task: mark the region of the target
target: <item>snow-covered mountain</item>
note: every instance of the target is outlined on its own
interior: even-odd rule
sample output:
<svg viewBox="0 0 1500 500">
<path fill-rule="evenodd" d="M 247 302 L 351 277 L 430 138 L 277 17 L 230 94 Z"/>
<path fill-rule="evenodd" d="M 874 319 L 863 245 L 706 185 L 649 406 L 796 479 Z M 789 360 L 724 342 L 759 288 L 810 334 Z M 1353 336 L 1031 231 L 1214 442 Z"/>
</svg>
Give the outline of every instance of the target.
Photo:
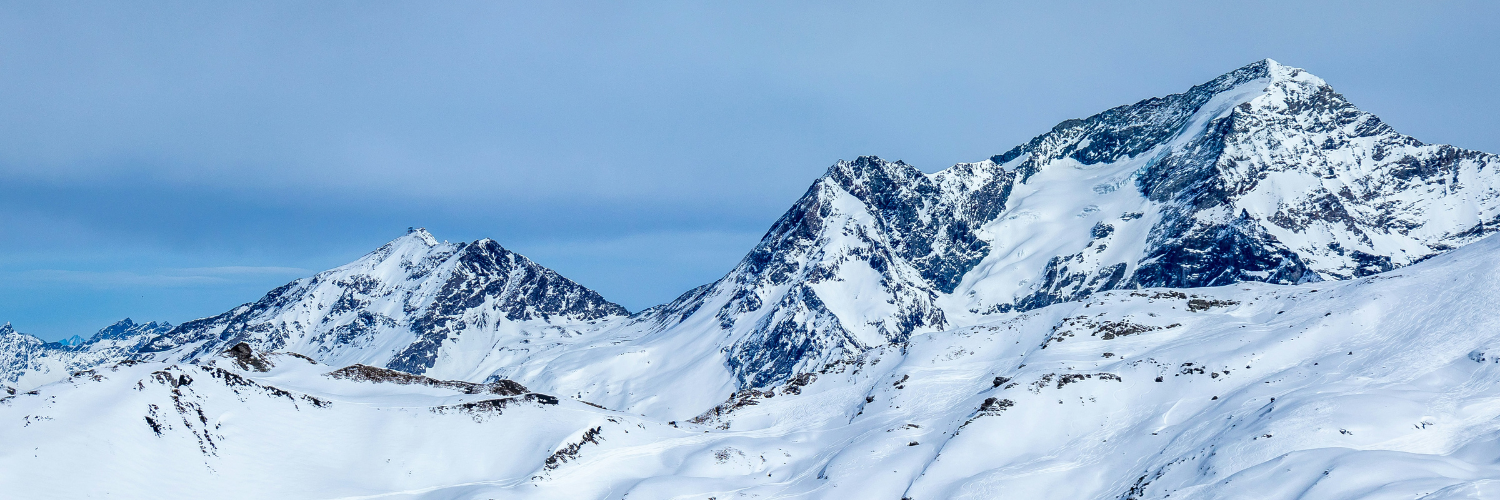
<svg viewBox="0 0 1500 500">
<path fill-rule="evenodd" d="M 1356 108 L 1319 78 L 1265 59 L 1178 94 L 1122 106 L 1082 120 L 1070 120 L 1002 155 L 929 174 L 903 163 L 865 157 L 831 166 L 730 274 L 628 319 L 624 309 L 488 240 L 465 244 L 441 243 L 418 229 L 353 263 L 292 284 L 225 314 L 186 323 L 142 347 L 135 358 L 186 361 L 214 354 L 242 340 L 258 349 L 296 351 L 335 366 L 359 363 L 473 382 L 499 375 L 640 412 L 678 416 L 739 390 L 774 386 L 810 369 L 924 333 L 984 321 L 987 317 L 1086 298 L 1099 291 L 1163 286 L 1196 287 L 1253 281 L 1288 284 L 1358 277 L 1400 267 L 1468 243 L 1493 231 L 1500 216 L 1495 155 L 1419 143 Z M 649 391 L 680 384 L 717 387 L 711 396 L 698 390 Z M 618 362 L 602 364 L 585 352 L 613 351 Z"/>
<path fill-rule="evenodd" d="M 646 312 L 658 331 L 713 332 L 739 387 L 760 387 L 785 381 L 793 374 L 882 345 L 899 344 L 915 333 L 974 323 L 986 314 L 1025 311 L 1114 289 L 1213 286 L 1248 281 L 1290 284 L 1358 277 L 1399 268 L 1494 233 L 1500 216 L 1500 156 L 1426 143 L 1397 133 L 1373 115 L 1358 110 L 1319 78 L 1268 59 L 1254 63 L 1181 93 L 1116 108 L 1085 119 L 1065 121 L 1047 133 L 988 160 L 926 174 L 907 164 L 866 157 L 834 165 L 774 226 L 737 268 L 716 283 L 689 292 L 674 302 Z"/>
<path fill-rule="evenodd" d="M 292 354 L 258 354 L 266 371 L 225 356 L 194 364 L 150 362 L 105 366 L 35 391 L 0 398 L 0 490 L 22 498 L 351 498 L 468 499 L 499 498 L 841 498 L 1220 499 L 1493 498 L 1500 476 L 1500 366 L 1500 322 L 1491 305 L 1500 299 L 1500 239 L 1493 237 L 1406 268 L 1360 279 L 1292 285 L 1249 283 L 1210 288 L 1119 290 L 922 335 L 810 371 L 774 388 L 747 390 L 691 419 L 668 421 L 602 408 L 506 383 L 485 387 L 370 368 L 338 369 Z"/>
<path fill-rule="evenodd" d="M 1110 290 L 1160 286 L 1199 287 L 1250 281 L 1289 284 L 1345 279 L 1403 266 L 1470 242 L 1491 232 L 1500 203 L 1495 196 L 1497 156 L 1444 146 L 1423 145 L 1353 108 L 1319 78 L 1265 59 L 1180 94 L 1148 100 L 1063 124 L 1004 155 L 927 174 L 907 164 L 866 157 L 834 165 L 772 227 L 759 244 L 725 277 L 611 327 L 580 346 L 519 359 L 496 373 L 544 390 L 660 418 L 686 418 L 742 389 L 763 389 L 880 346 L 901 345 L 914 335 L 968 325 Z"/>
<path fill-rule="evenodd" d="M 440 243 L 423 229 L 415 229 L 351 263 L 280 287 L 260 299 L 216 316 L 190 321 L 174 327 L 164 324 L 134 325 L 128 320 L 105 329 L 84 345 L 73 347 L 48 342 L 0 328 L 0 364 L 10 382 L 25 388 L 65 378 L 70 372 L 128 359 L 188 362 L 212 357 L 242 341 L 258 350 L 296 352 L 335 366 L 363 364 L 453 379 L 480 380 L 539 351 L 562 347 L 587 339 L 586 334 L 624 319 L 629 312 L 588 289 L 487 239 L 469 243 Z"/>
<path fill-rule="evenodd" d="M 136 359 L 186 362 L 213 356 L 242 341 L 257 350 L 297 352 L 329 365 L 364 364 L 450 379 L 482 379 L 531 350 L 575 342 L 580 336 L 629 315 L 625 308 L 604 299 L 598 294 L 487 239 L 466 243 L 440 243 L 424 229 L 416 229 L 349 264 L 277 288 L 258 300 L 217 316 L 187 322 L 155 338 L 139 350 Z"/>
<path fill-rule="evenodd" d="M 48 343 L 30 335 L 18 332 L 8 323 L 0 327 L 0 368 L 0 383 L 22 388 L 28 388 L 66 378 L 73 372 L 131 358 L 150 338 L 168 331 L 173 326 L 168 323 L 151 322 L 140 324 L 127 318 L 101 330 L 86 340 L 63 343 Z"/>
<path fill-rule="evenodd" d="M 1019 310 L 1083 296 L 1092 291 L 1128 286 L 1207 286 L 1242 281 L 1288 283 L 1357 277 L 1394 269 L 1471 242 L 1494 231 L 1500 211 L 1500 177 L 1494 175 L 1500 156 L 1440 145 L 1428 145 L 1398 133 L 1369 113 L 1361 112 L 1318 77 L 1266 59 L 1179 94 L 1113 109 L 1090 118 L 1063 122 L 1052 131 L 989 161 L 1017 171 L 1019 180 L 1007 216 L 1074 216 L 1095 222 L 1085 239 L 1074 229 L 1068 245 L 1049 255 L 1042 278 L 1016 289 L 995 289 L 989 273 L 969 277 L 980 293 L 1012 292 Z M 1055 195 L 1091 200 L 1081 207 L 1046 206 L 1035 202 Z M 989 228 L 999 241 L 1019 227 L 1038 224 L 1019 222 Z M 1024 258 L 995 251 L 987 265 L 1005 266 Z M 1110 245 L 1129 251 L 1119 255 L 1107 250 Z"/>
<path fill-rule="evenodd" d="M 0 408 L 0 487 L 29 496 L 509 498 L 1230 498 L 1500 498 L 1499 322 L 1490 311 L 1500 292 L 1500 220 L 1500 157 L 1402 136 L 1305 71 L 1264 59 L 1179 93 L 1068 121 L 1002 155 L 932 173 L 870 156 L 833 165 L 725 277 L 636 315 L 490 240 L 453 244 L 416 229 L 352 263 L 287 285 L 233 311 L 175 326 L 124 321 L 75 346 L 49 343 L 0 327 L 0 361 L 8 384 Z"/>
<path fill-rule="evenodd" d="M 645 317 L 663 329 L 679 329 L 682 324 L 697 326 L 692 317 L 713 317 L 713 326 L 729 339 L 727 361 L 744 386 L 758 386 L 786 378 L 801 364 L 826 362 L 834 355 L 857 353 L 874 346 L 905 341 L 913 332 L 944 327 L 949 322 L 937 298 L 954 290 L 966 272 L 985 257 L 990 244 L 975 237 L 976 229 L 1002 211 L 1014 174 L 1000 169 L 980 170 L 960 167 L 929 176 L 904 163 L 888 163 L 873 157 L 835 164 L 772 228 L 736 269 L 715 284 L 692 291 L 668 305 L 645 312 Z"/>
</svg>

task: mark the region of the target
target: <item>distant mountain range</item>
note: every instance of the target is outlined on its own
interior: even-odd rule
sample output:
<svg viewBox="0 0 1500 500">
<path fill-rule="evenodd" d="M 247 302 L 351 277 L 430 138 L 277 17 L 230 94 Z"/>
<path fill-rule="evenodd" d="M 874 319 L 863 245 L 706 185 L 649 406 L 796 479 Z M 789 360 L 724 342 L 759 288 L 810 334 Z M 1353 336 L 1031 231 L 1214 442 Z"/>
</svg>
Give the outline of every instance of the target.
<svg viewBox="0 0 1500 500">
<path fill-rule="evenodd" d="M 1229 479 L 1264 485 L 1278 463 L 1353 473 L 1374 455 L 1351 457 L 1313 449 L 1380 449 L 1444 455 L 1482 438 L 1500 410 L 1422 411 L 1397 405 L 1390 416 L 1358 416 L 1392 397 L 1408 402 L 1462 389 L 1468 404 L 1500 388 L 1488 368 L 1500 330 L 1472 333 L 1443 315 L 1489 324 L 1474 304 L 1497 294 L 1474 281 L 1498 255 L 1490 240 L 1417 271 L 1397 271 L 1480 241 L 1500 228 L 1500 156 L 1417 141 L 1358 109 L 1317 76 L 1267 59 L 1187 90 L 1068 121 L 1004 154 L 930 173 L 872 156 L 838 162 L 817 180 L 728 275 L 634 315 L 597 293 L 489 240 L 448 244 L 417 228 L 349 264 L 289 283 L 226 313 L 175 325 L 121 321 L 88 338 L 53 344 L 0 326 L 0 379 L 11 392 L 79 399 L 122 383 L 145 391 L 155 379 L 164 396 L 136 395 L 111 418 L 56 417 L 86 428 L 146 419 L 136 446 L 155 451 L 171 418 L 198 443 L 190 459 L 228 476 L 229 449 L 205 407 L 275 419 L 245 432 L 266 440 L 320 406 L 375 408 L 319 413 L 315 425 L 404 426 L 379 408 L 427 407 L 435 416 L 459 412 L 482 424 L 501 408 L 473 408 L 486 387 L 518 387 L 502 405 L 521 405 L 519 424 L 564 442 L 520 444 L 476 428 L 496 450 L 458 452 L 466 460 L 497 460 L 487 453 L 513 453 L 500 477 L 460 469 L 362 491 L 332 484 L 302 496 L 348 496 L 395 492 L 412 497 L 516 496 L 520 484 L 543 485 L 575 459 L 601 484 L 631 484 L 642 497 L 730 498 L 737 494 L 827 497 L 951 498 L 1009 493 L 1027 498 L 1164 498 L 1169 494 L 1235 497 Z M 1457 476 L 1434 468 L 1426 493 L 1500 479 L 1500 470 Z M 551 487 L 535 495 L 621 498 L 610 486 Z M 0 413 L 29 423 L 40 409 L 13 396 Z M 1392 294 L 1410 294 L 1421 321 L 1390 312 Z M 243 402 L 245 389 L 268 398 L 289 397 L 296 411 Z M 1442 426 L 1446 448 L 1396 428 Z M 610 472 L 635 456 L 682 463 Z M 710 451 L 728 475 L 682 465 Z M 324 453 L 323 458 L 380 471 L 373 458 Z M 1437 287 L 1446 280 L 1484 289 L 1462 299 Z M 42 443 L 43 435 L 7 429 L 0 438 Z M 909 434 L 912 459 L 882 443 Z M 424 417 L 407 440 L 451 421 Z M 1407 455 L 1379 463 L 1417 467 Z M 0 469 L 27 466 L 0 454 Z M 1444 377 L 1476 377 L 1461 389 Z M 285 451 L 242 451 L 264 459 Z M 674 486 L 652 491 L 646 477 Z"/>
</svg>

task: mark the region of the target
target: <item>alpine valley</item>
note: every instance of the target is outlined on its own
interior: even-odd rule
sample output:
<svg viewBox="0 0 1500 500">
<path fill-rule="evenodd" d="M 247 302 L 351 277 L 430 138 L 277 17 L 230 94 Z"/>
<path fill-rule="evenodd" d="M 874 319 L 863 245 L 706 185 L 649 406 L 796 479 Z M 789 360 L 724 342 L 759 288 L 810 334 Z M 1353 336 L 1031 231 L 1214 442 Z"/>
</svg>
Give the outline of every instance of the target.
<svg viewBox="0 0 1500 500">
<path fill-rule="evenodd" d="M 1357 108 L 1317 76 L 1267 59 L 1175 94 L 1068 121 L 1002 154 L 929 174 L 899 161 L 862 157 L 832 165 L 728 274 L 664 304 L 635 313 L 491 240 L 449 244 L 417 228 L 349 264 L 286 284 L 224 314 L 175 324 L 123 320 L 88 338 L 50 344 L 4 325 L 0 340 L 0 496 L 19 498 L 533 498 L 664 499 L 805 498 L 1247 499 L 1500 498 L 1500 238 L 1500 156 L 1410 138 Z"/>
</svg>

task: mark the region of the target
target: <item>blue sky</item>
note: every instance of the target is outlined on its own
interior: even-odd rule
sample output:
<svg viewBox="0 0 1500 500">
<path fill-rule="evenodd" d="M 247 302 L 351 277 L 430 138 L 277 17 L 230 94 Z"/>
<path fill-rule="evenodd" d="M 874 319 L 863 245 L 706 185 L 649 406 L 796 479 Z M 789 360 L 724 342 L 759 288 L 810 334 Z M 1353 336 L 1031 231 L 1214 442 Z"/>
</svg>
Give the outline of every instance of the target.
<svg viewBox="0 0 1500 500">
<path fill-rule="evenodd" d="M 416 225 L 453 241 L 490 237 L 637 311 L 728 272 L 775 219 L 833 162 L 865 154 L 900 159 L 929 171 L 1003 152 L 1063 120 L 1187 88 L 1262 57 L 1308 69 L 1401 131 L 1425 140 L 1500 153 L 1500 100 L 1493 88 L 1500 71 L 1500 8 L 1491 2 L 790 2 L 646 2 L 626 4 L 600 2 L 14 2 L 0 2 L 0 235 L 0 321 L 48 339 L 88 334 L 121 318 L 178 322 L 221 312 L 288 281 L 345 263 Z"/>
</svg>

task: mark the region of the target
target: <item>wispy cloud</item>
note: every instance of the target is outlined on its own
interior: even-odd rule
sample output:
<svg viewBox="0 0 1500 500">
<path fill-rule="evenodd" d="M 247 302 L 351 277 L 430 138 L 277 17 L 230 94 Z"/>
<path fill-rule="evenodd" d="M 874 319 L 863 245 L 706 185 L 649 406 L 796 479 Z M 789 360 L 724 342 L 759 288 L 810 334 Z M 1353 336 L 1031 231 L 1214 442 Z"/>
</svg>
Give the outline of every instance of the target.
<svg viewBox="0 0 1500 500">
<path fill-rule="evenodd" d="M 215 275 L 312 275 L 315 271 L 301 268 L 269 266 L 220 266 L 214 267 L 181 268 L 179 271 L 190 274 Z"/>
<path fill-rule="evenodd" d="M 137 287 L 175 287 L 208 286 L 230 284 L 252 277 L 280 276 L 293 277 L 312 275 L 313 271 L 291 267 L 224 266 L 220 267 L 180 268 L 159 269 L 152 272 L 141 272 L 117 270 L 105 271 L 42 269 L 21 272 L 14 275 L 18 280 L 36 283 L 78 284 L 104 288 Z"/>
</svg>

